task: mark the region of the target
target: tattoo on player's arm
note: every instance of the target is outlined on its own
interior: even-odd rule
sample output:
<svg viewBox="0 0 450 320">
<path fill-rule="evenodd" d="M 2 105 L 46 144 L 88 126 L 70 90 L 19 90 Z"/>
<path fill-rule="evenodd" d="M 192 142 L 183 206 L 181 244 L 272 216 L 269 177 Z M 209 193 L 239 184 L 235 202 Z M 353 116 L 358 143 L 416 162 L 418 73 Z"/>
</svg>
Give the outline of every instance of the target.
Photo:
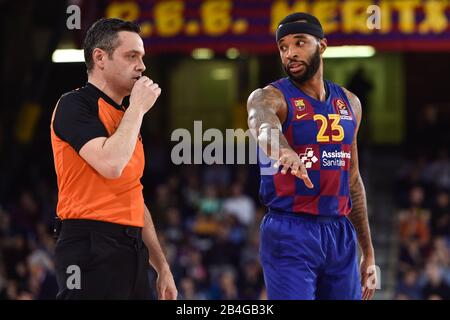
<svg viewBox="0 0 450 320">
<path fill-rule="evenodd" d="M 364 185 L 359 171 L 357 143 L 357 133 L 361 120 L 362 110 L 360 101 L 354 94 L 346 90 L 345 90 L 355 116 L 357 120 L 357 127 L 352 145 L 352 154 L 350 168 L 350 194 L 352 201 L 352 210 L 349 216 L 349 218 L 354 226 L 357 234 L 359 244 L 364 255 L 365 254 L 372 254 L 373 249 L 368 218 L 366 196 Z"/>
<path fill-rule="evenodd" d="M 259 145 L 270 158 L 278 159 L 279 151 L 284 148 L 291 149 L 288 142 L 282 133 L 282 127 L 281 122 L 277 114 L 281 107 L 283 107 L 284 99 L 281 93 L 277 89 L 269 87 L 262 89 L 257 89 L 249 96 L 247 104 L 248 118 L 248 125 L 255 137 Z"/>
<path fill-rule="evenodd" d="M 352 210 L 349 216 L 350 220 L 354 226 L 357 234 L 359 244 L 363 253 L 369 253 L 372 249 L 372 245 L 369 225 L 367 211 L 366 197 L 365 190 L 363 182 L 359 173 L 352 174 L 350 185 L 350 194 L 352 201 Z"/>
</svg>

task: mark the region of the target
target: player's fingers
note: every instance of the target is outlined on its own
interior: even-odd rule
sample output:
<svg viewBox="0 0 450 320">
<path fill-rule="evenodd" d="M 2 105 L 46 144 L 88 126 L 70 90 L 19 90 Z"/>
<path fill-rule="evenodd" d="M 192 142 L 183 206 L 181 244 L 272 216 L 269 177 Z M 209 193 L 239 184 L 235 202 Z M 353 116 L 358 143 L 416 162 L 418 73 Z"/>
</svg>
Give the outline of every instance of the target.
<svg viewBox="0 0 450 320">
<path fill-rule="evenodd" d="M 311 189 L 315 187 L 314 186 L 309 177 L 306 169 L 303 164 L 300 164 L 299 169 L 297 172 L 297 177 L 303 180 L 306 186 Z"/>
<path fill-rule="evenodd" d="M 362 296 L 362 300 L 368 300 L 368 289 L 369 288 L 365 287 L 364 286 Z"/>
<path fill-rule="evenodd" d="M 362 296 L 362 300 L 367 300 L 367 293 L 368 295 L 367 289 L 368 291 L 367 282 L 367 275 L 365 272 L 361 274 L 361 278 Z"/>
<path fill-rule="evenodd" d="M 292 165 L 292 162 L 290 161 L 286 161 L 282 166 L 281 172 L 282 174 L 286 174 Z"/>
<path fill-rule="evenodd" d="M 364 300 L 370 300 L 372 298 L 373 294 L 373 290 L 366 287 L 364 296 Z"/>
<path fill-rule="evenodd" d="M 293 175 L 297 175 L 300 165 L 300 163 L 298 162 L 294 162 L 291 166 L 291 174 Z"/>
<path fill-rule="evenodd" d="M 313 189 L 314 187 L 313 183 L 312 182 L 308 176 L 306 175 L 304 175 L 303 178 L 303 180 L 305 184 L 309 189 Z"/>
<path fill-rule="evenodd" d="M 285 163 L 286 163 L 287 158 L 285 157 L 279 157 L 281 158 L 277 160 L 274 165 L 274 168 L 278 168 L 284 164 Z"/>
<path fill-rule="evenodd" d="M 368 295 L 368 300 L 369 300 L 373 299 L 375 292 L 375 290 L 373 289 L 369 289 L 368 292 L 369 290 Z"/>
</svg>

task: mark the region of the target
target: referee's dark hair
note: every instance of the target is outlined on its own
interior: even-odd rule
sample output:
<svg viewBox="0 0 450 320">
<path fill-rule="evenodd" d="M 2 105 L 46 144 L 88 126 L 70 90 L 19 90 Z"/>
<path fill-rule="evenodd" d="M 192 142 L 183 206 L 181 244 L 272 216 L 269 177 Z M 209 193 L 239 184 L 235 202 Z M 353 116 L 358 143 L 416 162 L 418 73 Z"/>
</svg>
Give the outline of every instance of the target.
<svg viewBox="0 0 450 320">
<path fill-rule="evenodd" d="M 123 31 L 128 31 L 138 33 L 140 32 L 140 28 L 136 23 L 115 18 L 102 18 L 94 23 L 87 32 L 84 42 L 84 55 L 86 67 L 88 72 L 92 70 L 94 66 L 92 55 L 94 49 L 99 48 L 107 52 L 109 57 L 111 58 L 114 51 L 118 44 L 118 32 Z"/>
</svg>

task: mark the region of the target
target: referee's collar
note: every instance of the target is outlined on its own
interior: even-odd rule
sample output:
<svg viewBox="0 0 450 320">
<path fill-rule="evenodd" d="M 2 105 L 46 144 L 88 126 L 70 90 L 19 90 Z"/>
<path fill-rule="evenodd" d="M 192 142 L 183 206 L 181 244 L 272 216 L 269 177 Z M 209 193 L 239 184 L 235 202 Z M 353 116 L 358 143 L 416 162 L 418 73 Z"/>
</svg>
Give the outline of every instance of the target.
<svg viewBox="0 0 450 320">
<path fill-rule="evenodd" d="M 128 107 L 128 97 L 125 97 L 123 101 L 122 100 L 122 105 L 117 104 L 117 103 L 96 86 L 89 82 L 86 82 L 86 87 L 92 90 L 95 94 L 99 96 L 103 99 L 109 104 L 115 108 L 122 111 Z"/>
</svg>

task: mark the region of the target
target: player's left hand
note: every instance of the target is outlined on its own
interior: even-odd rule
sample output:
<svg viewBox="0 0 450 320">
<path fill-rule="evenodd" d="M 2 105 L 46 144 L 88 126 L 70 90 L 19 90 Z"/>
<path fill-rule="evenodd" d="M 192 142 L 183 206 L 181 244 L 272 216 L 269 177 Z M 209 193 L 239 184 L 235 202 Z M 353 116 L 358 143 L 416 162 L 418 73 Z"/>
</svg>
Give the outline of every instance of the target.
<svg viewBox="0 0 450 320">
<path fill-rule="evenodd" d="M 362 300 L 370 300 L 373 298 L 379 279 L 377 279 L 376 269 L 375 264 L 375 259 L 373 254 L 368 255 L 364 255 L 361 257 L 360 270 L 361 276 L 362 296 Z"/>
<path fill-rule="evenodd" d="M 158 273 L 157 281 L 156 285 L 157 285 L 158 300 L 177 300 L 177 298 L 178 292 L 176 287 L 175 284 L 172 273 L 171 273 L 169 268 L 165 268 Z"/>
</svg>

